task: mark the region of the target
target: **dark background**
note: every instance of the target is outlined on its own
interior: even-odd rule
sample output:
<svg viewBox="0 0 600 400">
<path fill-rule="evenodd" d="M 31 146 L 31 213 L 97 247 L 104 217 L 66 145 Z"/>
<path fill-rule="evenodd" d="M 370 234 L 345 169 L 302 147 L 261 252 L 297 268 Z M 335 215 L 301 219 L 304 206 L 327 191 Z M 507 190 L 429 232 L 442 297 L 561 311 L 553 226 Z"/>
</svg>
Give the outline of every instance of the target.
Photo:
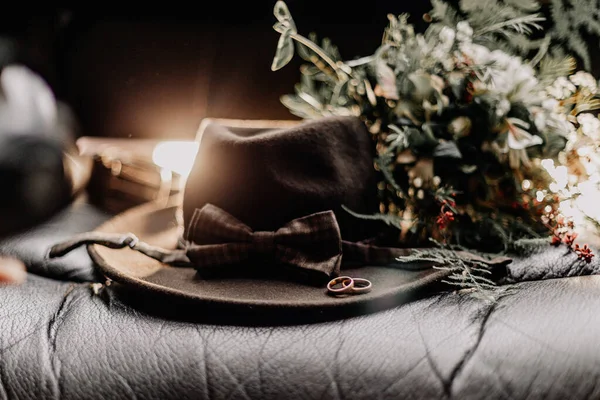
<svg viewBox="0 0 600 400">
<path fill-rule="evenodd" d="M 200 1 L 184 6 L 162 2 L 158 5 L 128 6 L 85 6 L 41 9 L 37 6 L 2 12 L 0 19 L 0 33 L 16 42 L 15 59 L 31 67 L 48 81 L 58 97 L 72 107 L 81 125 L 81 135 L 92 136 L 189 139 L 194 137 L 202 117 L 296 119 L 279 101 L 280 96 L 291 92 L 300 75 L 298 69 L 302 61 L 297 57 L 282 70 L 272 72 L 270 68 L 279 35 L 272 29 L 274 0 L 260 0 L 232 2 L 217 0 L 208 4 Z M 344 59 L 372 54 L 380 43 L 388 13 L 397 14 L 407 12 L 418 29 L 423 30 L 426 25 L 421 16 L 431 8 L 429 0 L 378 0 L 353 2 L 336 0 L 286 0 L 300 34 L 315 32 L 321 37 L 329 37 L 339 48 Z M 593 39 L 592 49 L 597 49 L 597 39 Z"/>
<path fill-rule="evenodd" d="M 271 28 L 275 20 L 272 10 L 276 0 L 257 0 L 241 2 L 215 1 L 208 7 L 199 1 L 187 6 L 177 6 L 161 3 L 162 7 L 90 6 L 70 8 L 25 9 L 2 13 L 0 24 L 1 33 L 16 42 L 15 60 L 24 63 L 39 73 L 48 81 L 58 97 L 72 107 L 81 125 L 81 135 L 96 136 L 149 138 L 193 138 L 202 117 L 297 119 L 279 102 L 279 96 L 291 92 L 299 77 L 300 58 L 296 58 L 284 69 L 272 73 L 270 68 L 279 35 Z M 287 4 L 301 34 L 307 35 L 311 31 L 330 38 L 339 47 L 343 57 L 347 59 L 372 53 L 379 44 L 387 21 L 386 14 L 410 12 L 415 24 L 422 24 L 422 14 L 430 9 L 429 0 L 412 2 L 383 0 L 365 2 L 288 0 Z"/>
</svg>

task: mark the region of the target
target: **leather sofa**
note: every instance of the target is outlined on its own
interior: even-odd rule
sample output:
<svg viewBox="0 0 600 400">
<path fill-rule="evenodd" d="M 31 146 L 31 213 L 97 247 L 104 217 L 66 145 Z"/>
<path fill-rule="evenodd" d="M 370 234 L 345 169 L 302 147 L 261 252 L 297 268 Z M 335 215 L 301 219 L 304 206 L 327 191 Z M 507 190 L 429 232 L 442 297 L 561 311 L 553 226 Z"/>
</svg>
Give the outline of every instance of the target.
<svg viewBox="0 0 600 400">
<path fill-rule="evenodd" d="M 81 198 L 43 224 L 0 240 L 0 254 L 13 255 L 27 263 L 29 275 L 22 285 L 0 287 L 0 398 L 17 399 L 420 399 L 600 399 L 600 275 L 600 261 L 582 265 L 558 248 L 532 246 L 528 256 L 511 263 L 507 289 L 494 305 L 465 294 L 434 288 L 395 308 L 358 316 L 308 323 L 290 315 L 274 324 L 265 324 L 248 316 L 209 312 L 127 290 L 97 274 L 84 247 L 51 262 L 45 258 L 49 246 L 74 234 L 91 230 L 112 216 Z M 73 106 L 85 135 L 192 139 L 202 116 L 285 119 L 291 115 L 279 102 L 278 95 L 290 92 L 298 79 L 297 64 L 273 74 L 269 67 L 278 36 L 272 31 L 271 5 L 252 2 L 235 13 L 231 4 L 221 2 L 221 12 L 212 14 L 181 9 L 166 19 L 164 5 L 153 15 L 140 19 L 138 5 L 132 13 L 114 16 L 115 10 L 79 9 L 42 15 L 5 13 L 3 28 L 20 39 L 21 58 L 49 79 L 59 96 Z M 370 18 L 342 4 L 323 9 L 323 1 L 289 1 L 304 28 L 333 36 L 347 57 L 368 53 L 379 40 L 386 13 L 410 11 L 417 16 L 429 8 L 429 2 L 379 1 Z M 216 17 L 229 21 L 225 24 L 214 24 Z"/>
<path fill-rule="evenodd" d="M 521 282 L 510 286 L 495 304 L 446 290 L 427 292 L 399 307 L 360 316 L 309 323 L 294 320 L 294 315 L 270 326 L 238 316 L 212 314 L 162 300 L 145 298 L 114 283 L 106 287 L 104 278 L 96 274 L 85 249 L 79 249 L 61 259 L 49 261 L 45 258 L 48 246 L 75 233 L 89 231 L 111 216 L 83 200 L 78 200 L 44 224 L 1 241 L 0 252 L 20 257 L 28 265 L 29 275 L 24 285 L 0 287 L 0 397 L 14 399 L 97 399 L 130 398 L 161 399 L 425 399 L 600 399 L 600 316 L 600 276 L 588 275 L 554 279 L 558 276 L 588 274 L 600 271 L 598 261 L 582 267 L 557 248 L 532 249 L 531 256 L 512 262 L 509 277 Z"/>
</svg>

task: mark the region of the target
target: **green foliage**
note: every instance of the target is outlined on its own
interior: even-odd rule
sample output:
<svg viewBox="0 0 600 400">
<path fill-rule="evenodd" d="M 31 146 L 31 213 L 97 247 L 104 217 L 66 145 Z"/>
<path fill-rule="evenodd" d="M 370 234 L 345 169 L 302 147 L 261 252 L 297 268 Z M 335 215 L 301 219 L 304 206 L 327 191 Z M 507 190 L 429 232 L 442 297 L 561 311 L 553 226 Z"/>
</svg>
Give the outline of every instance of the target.
<svg viewBox="0 0 600 400">
<path fill-rule="evenodd" d="M 271 68 L 274 71 L 283 67 L 289 63 L 293 57 L 294 53 L 294 43 L 291 36 L 296 33 L 296 27 L 286 4 L 282 1 L 278 1 L 274 8 L 274 14 L 278 21 L 274 26 L 274 29 L 281 34 L 277 46 L 276 54 L 275 54 Z"/>
<path fill-rule="evenodd" d="M 567 52 L 573 53 L 581 59 L 586 70 L 590 70 L 592 66 L 591 64 L 590 51 L 585 35 L 589 37 L 600 37 L 600 8 L 597 0 L 551 0 L 551 17 L 553 25 L 549 30 L 549 34 L 555 43 L 554 52 L 559 55 L 563 55 Z M 594 46 L 593 52 L 598 51 L 598 46 Z"/>
<path fill-rule="evenodd" d="M 408 265 L 423 263 L 431 263 L 435 269 L 448 271 L 448 276 L 443 282 L 451 286 L 456 287 L 459 292 L 467 293 L 476 298 L 484 300 L 493 303 L 497 300 L 500 295 L 504 293 L 503 289 L 499 288 L 498 283 L 492 279 L 492 270 L 493 266 L 486 262 L 484 258 L 478 259 L 467 257 L 453 250 L 444 248 L 440 245 L 433 249 L 414 250 L 412 255 L 399 257 L 395 261 L 401 264 Z"/>
<path fill-rule="evenodd" d="M 402 229 L 402 223 L 407 221 L 410 225 L 416 221 L 414 220 L 405 220 L 402 218 L 395 215 L 383 214 L 364 214 L 358 213 L 350 209 L 345 206 L 342 206 L 343 209 L 354 217 L 365 220 L 380 221 L 386 224 L 386 225 L 394 227 L 398 229 Z"/>
<path fill-rule="evenodd" d="M 576 61 L 572 56 L 554 57 L 549 56 L 542 59 L 539 66 L 539 73 L 538 77 L 542 85 L 547 86 L 551 85 L 558 77 L 567 76 L 573 73 L 576 67 Z"/>
<path fill-rule="evenodd" d="M 430 17 L 435 21 L 439 22 L 446 26 L 456 26 L 459 21 L 461 20 L 458 15 L 457 11 L 444 0 L 431 0 L 432 9 L 429 13 Z"/>
<path fill-rule="evenodd" d="M 295 115 L 308 120 L 335 115 L 352 115 L 362 119 L 371 133 L 376 153 L 373 161 L 378 174 L 379 211 L 366 215 L 346 210 L 357 218 L 380 221 L 399 230 L 399 240 L 416 246 L 433 237 L 457 246 L 505 251 L 514 240 L 548 234 L 548 228 L 540 220 L 541 213 L 555 209 L 557 201 L 548 199 L 534 203 L 537 188 L 547 189 L 550 180 L 539 165 L 542 158 L 558 160 L 566 145 L 578 113 L 600 107 L 594 91 L 570 93 L 571 98 L 556 98 L 546 89 L 560 78 L 563 86 L 568 84 L 576 63 L 572 55 L 558 56 L 556 34 L 544 28 L 544 11 L 536 0 L 461 0 L 456 9 L 442 0 L 432 0 L 431 23 L 424 32 L 416 32 L 407 15 L 389 15 L 381 42 L 374 53 L 355 60 L 344 60 L 336 46 L 327 38 L 319 38 L 313 33 L 306 37 L 299 34 L 288 9 L 282 1 L 277 2 L 274 12 L 277 19 L 274 29 L 281 34 L 272 69 L 279 69 L 288 63 L 295 52 L 305 63 L 300 67 L 301 77 L 293 93 L 282 96 L 280 101 Z M 482 266 L 469 264 L 448 279 L 482 290 L 489 284 Z M 555 112 L 550 104 L 568 104 L 572 109 Z M 595 24 L 586 20 L 579 24 L 595 30 Z M 524 181 L 532 187 L 533 193 L 525 193 Z M 575 80 L 589 82 L 588 77 L 580 75 Z M 555 87 L 552 91 L 562 93 L 565 87 Z"/>
<path fill-rule="evenodd" d="M 541 23 L 546 19 L 542 13 L 539 3 L 535 0 L 461 0 L 457 11 L 442 0 L 436 0 L 432 2 L 433 8 L 431 15 L 435 23 L 450 27 L 456 26 L 459 21 L 466 21 L 473 29 L 473 35 L 475 43 L 479 43 L 491 48 L 514 51 L 524 55 L 543 47 L 544 39 L 534 38 L 530 35 L 543 30 Z M 459 14 L 465 17 L 459 19 Z"/>
<path fill-rule="evenodd" d="M 561 59 L 570 54 L 577 56 L 586 70 L 591 70 L 590 49 L 588 45 L 589 39 L 600 37 L 600 7 L 597 0 L 550 0 L 550 6 L 542 6 L 539 0 L 460 0 L 458 9 L 453 8 L 443 0 L 432 0 L 432 10 L 429 14 L 435 22 L 447 26 L 454 26 L 461 20 L 468 21 L 474 31 L 474 42 L 504 50 L 516 52 L 526 58 L 533 58 L 534 66 L 547 54 Z"/>
</svg>

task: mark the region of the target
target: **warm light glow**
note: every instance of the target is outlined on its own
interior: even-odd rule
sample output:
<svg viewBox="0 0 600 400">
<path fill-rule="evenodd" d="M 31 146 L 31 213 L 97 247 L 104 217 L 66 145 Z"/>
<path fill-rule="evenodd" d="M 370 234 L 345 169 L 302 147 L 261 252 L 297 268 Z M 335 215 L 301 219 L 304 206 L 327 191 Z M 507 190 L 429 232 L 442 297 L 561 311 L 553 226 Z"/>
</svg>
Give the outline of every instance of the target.
<svg viewBox="0 0 600 400">
<path fill-rule="evenodd" d="M 193 166 L 198 150 L 199 143 L 196 141 L 168 141 L 157 144 L 155 147 L 152 158 L 154 163 L 160 167 L 178 174 L 185 180 L 188 176 Z"/>
<path fill-rule="evenodd" d="M 538 202 L 542 202 L 544 200 L 544 196 L 545 197 L 543 192 L 541 191 L 537 191 L 536 194 L 536 199 Z"/>
<path fill-rule="evenodd" d="M 570 219 L 580 228 L 584 227 L 590 224 L 590 219 L 596 221 L 600 221 L 600 207 L 597 206 L 600 202 L 600 175 L 597 162 L 582 161 L 589 175 L 586 180 L 580 182 L 576 175 L 570 174 L 565 166 L 556 166 L 552 160 L 543 160 L 542 165 L 548 172 L 555 182 L 550 183 L 549 188 L 552 192 L 559 193 L 563 199 L 560 203 L 559 209 L 561 214 Z M 579 155 L 586 155 L 590 157 L 594 156 L 594 153 L 585 148 L 580 148 L 578 151 Z"/>
<path fill-rule="evenodd" d="M 554 169 L 554 164 L 553 160 L 549 159 L 545 159 L 541 161 L 541 165 L 547 170 L 549 171 L 553 169 Z"/>
</svg>

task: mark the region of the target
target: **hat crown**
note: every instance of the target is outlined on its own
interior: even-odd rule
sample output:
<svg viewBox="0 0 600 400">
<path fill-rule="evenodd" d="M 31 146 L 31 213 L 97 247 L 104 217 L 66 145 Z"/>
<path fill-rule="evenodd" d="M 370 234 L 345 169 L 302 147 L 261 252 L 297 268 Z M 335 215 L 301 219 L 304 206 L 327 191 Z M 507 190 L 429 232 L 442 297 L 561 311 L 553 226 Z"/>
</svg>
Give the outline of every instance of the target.
<svg viewBox="0 0 600 400">
<path fill-rule="evenodd" d="M 210 203 L 225 210 L 257 231 L 274 231 L 292 219 L 318 212 L 332 210 L 336 215 L 343 238 L 347 240 L 360 240 L 369 237 L 370 225 L 352 216 L 341 208 L 345 206 L 357 212 L 373 213 L 377 208 L 376 173 L 373 164 L 374 149 L 370 135 L 363 122 L 355 117 L 339 117 L 335 116 L 300 123 L 296 126 L 278 129 L 234 129 L 215 122 L 206 125 L 199 139 L 200 145 L 195 164 L 187 180 L 183 203 L 184 221 L 188 223 L 196 209 Z M 184 225 L 186 238 L 188 226 Z"/>
</svg>

